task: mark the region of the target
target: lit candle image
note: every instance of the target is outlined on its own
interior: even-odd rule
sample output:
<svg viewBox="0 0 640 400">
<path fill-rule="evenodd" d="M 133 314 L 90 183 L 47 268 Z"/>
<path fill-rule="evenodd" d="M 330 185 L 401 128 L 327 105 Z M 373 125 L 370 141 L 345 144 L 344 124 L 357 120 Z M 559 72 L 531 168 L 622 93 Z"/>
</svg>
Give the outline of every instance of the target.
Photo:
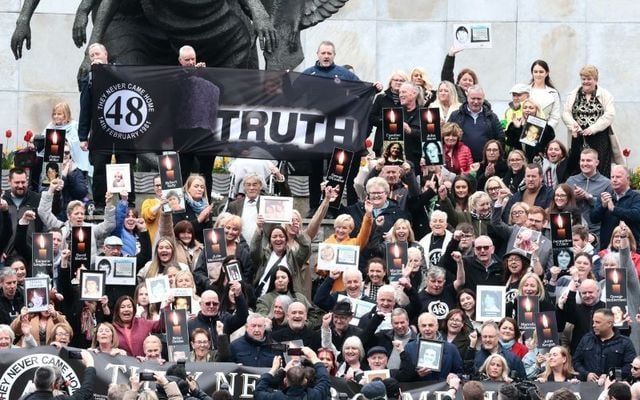
<svg viewBox="0 0 640 400">
<path fill-rule="evenodd" d="M 165 165 L 165 173 L 167 180 L 171 181 L 175 180 L 175 175 L 172 164 L 171 157 L 167 156 L 164 163 Z"/>
<path fill-rule="evenodd" d="M 566 237 L 566 230 L 564 227 L 564 221 L 562 216 L 560 215 L 559 214 L 556 221 L 557 225 L 557 239 L 565 239 Z"/>
<path fill-rule="evenodd" d="M 394 267 L 399 268 L 403 267 L 402 266 L 402 262 L 401 253 L 399 246 L 396 244 L 394 247 L 394 254 L 393 263 Z"/>
<path fill-rule="evenodd" d="M 335 167 L 335 173 L 338 174 L 342 174 L 344 169 L 344 165 L 343 165 L 345 157 L 344 153 L 342 150 L 337 158 L 337 163 Z"/>
<path fill-rule="evenodd" d="M 549 323 L 545 314 L 544 316 L 543 314 L 542 318 L 543 332 L 543 336 L 546 337 L 550 338 L 551 336 L 551 330 L 549 327 Z"/>
<path fill-rule="evenodd" d="M 389 133 L 394 134 L 398 133 L 397 132 L 397 128 L 396 117 L 394 110 L 390 110 L 388 115 L 389 121 L 389 125 L 388 123 L 389 129 Z"/>
<path fill-rule="evenodd" d="M 213 253 L 215 254 L 219 254 L 220 252 L 220 245 L 218 242 L 218 240 L 217 235 L 215 231 L 211 231 L 211 243 L 212 241 L 211 248 Z"/>
<path fill-rule="evenodd" d="M 40 235 L 39 240 L 39 249 L 38 254 L 40 259 L 46 259 L 47 257 L 46 240 L 44 236 L 45 235 Z"/>
<path fill-rule="evenodd" d="M 621 286 L 619 283 L 619 278 L 618 274 L 616 270 L 613 270 L 611 274 L 612 286 L 612 290 L 614 294 L 620 294 L 621 292 Z"/>
<path fill-rule="evenodd" d="M 181 337 L 181 330 L 180 323 L 178 315 L 174 312 L 172 316 L 172 333 L 174 337 Z"/>
<path fill-rule="evenodd" d="M 86 245 L 84 241 L 84 229 L 79 229 L 78 235 L 77 252 L 81 253 L 85 253 L 86 249 Z"/>
<path fill-rule="evenodd" d="M 57 154 L 59 150 L 58 141 L 58 136 L 57 132 L 54 131 L 51 136 L 51 143 L 50 150 L 52 154 Z"/>
<path fill-rule="evenodd" d="M 533 322 L 533 318 L 532 305 L 530 298 L 526 297 L 524 302 L 524 306 L 525 310 L 524 317 L 525 321 Z"/>
<path fill-rule="evenodd" d="M 428 110 L 426 116 L 427 114 L 427 133 L 432 134 L 435 132 L 435 124 L 433 123 L 433 119 L 432 112 L 429 110 Z"/>
</svg>

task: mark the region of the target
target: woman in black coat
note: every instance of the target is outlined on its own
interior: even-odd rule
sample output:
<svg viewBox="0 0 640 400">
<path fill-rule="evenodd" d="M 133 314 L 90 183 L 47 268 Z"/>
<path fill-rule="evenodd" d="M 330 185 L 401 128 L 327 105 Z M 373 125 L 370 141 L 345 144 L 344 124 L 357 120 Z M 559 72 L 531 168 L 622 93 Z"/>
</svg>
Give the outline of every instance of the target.
<svg viewBox="0 0 640 400">
<path fill-rule="evenodd" d="M 399 90 L 401 84 L 410 80 L 404 71 L 395 71 L 391 76 L 389 80 L 388 87 L 385 91 L 377 95 L 374 101 L 369 118 L 369 127 L 368 132 L 371 132 L 372 128 L 376 126 L 373 149 L 377 156 L 380 157 L 382 153 L 383 138 L 382 131 L 383 118 L 382 111 L 385 108 L 400 107 Z"/>
</svg>

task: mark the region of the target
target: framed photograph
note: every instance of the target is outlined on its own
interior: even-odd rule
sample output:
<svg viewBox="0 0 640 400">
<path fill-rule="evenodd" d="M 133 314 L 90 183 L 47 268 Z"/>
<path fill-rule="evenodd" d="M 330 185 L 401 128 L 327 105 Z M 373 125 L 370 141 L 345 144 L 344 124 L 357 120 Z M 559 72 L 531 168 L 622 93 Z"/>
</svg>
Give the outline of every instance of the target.
<svg viewBox="0 0 640 400">
<path fill-rule="evenodd" d="M 455 24 L 453 27 L 453 39 L 454 47 L 469 48 L 492 48 L 492 44 L 491 23 L 475 23 L 473 24 Z"/>
<path fill-rule="evenodd" d="M 184 190 L 180 187 L 175 189 L 163 189 L 162 193 L 167 200 L 167 203 L 163 205 L 163 211 L 169 213 L 180 213 L 184 212 L 186 208 L 185 204 L 184 195 Z"/>
<path fill-rule="evenodd" d="M 443 342 L 421 339 L 418 348 L 418 355 L 417 368 L 427 368 L 433 371 L 441 371 L 442 357 L 444 346 Z"/>
<path fill-rule="evenodd" d="M 105 290 L 105 273 L 101 271 L 93 271 L 81 270 L 80 281 L 81 295 L 80 300 L 97 301 L 104 295 Z"/>
<path fill-rule="evenodd" d="M 107 186 L 107 191 L 111 193 L 121 193 L 122 191 L 131 192 L 132 188 L 130 177 L 130 164 L 106 164 Z"/>
<path fill-rule="evenodd" d="M 146 279 L 145 282 L 149 296 L 149 303 L 158 303 L 163 301 L 167 299 L 169 295 L 171 289 L 169 280 L 167 276 L 164 275 Z"/>
<path fill-rule="evenodd" d="M 497 322 L 501 319 L 505 317 L 506 310 L 506 306 L 504 301 L 506 293 L 506 288 L 502 286 L 478 285 L 476 289 L 476 321 L 493 321 Z"/>
<path fill-rule="evenodd" d="M 193 294 L 193 290 L 190 288 L 172 288 L 170 293 L 174 296 L 173 307 L 174 310 L 186 310 L 189 314 L 192 310 Z"/>
<path fill-rule="evenodd" d="M 265 222 L 270 223 L 291 223 L 293 208 L 293 197 L 265 196 L 261 196 L 259 203 L 259 212 L 264 218 Z"/>
<path fill-rule="evenodd" d="M 48 307 L 49 291 L 49 277 L 33 277 L 31 278 L 25 278 L 25 305 L 29 313 L 33 313 L 46 311 Z"/>
<path fill-rule="evenodd" d="M 574 255 L 572 247 L 566 247 L 564 248 L 552 248 L 553 254 L 553 265 L 559 267 L 562 271 L 566 273 L 573 264 L 574 260 Z"/>
<path fill-rule="evenodd" d="M 359 322 L 362 317 L 368 313 L 375 307 L 375 303 L 369 302 L 364 300 L 352 298 L 341 294 L 339 294 L 336 301 L 340 301 L 347 300 L 351 305 L 351 310 L 354 314 L 350 322 L 350 325 L 358 326 Z"/>
<path fill-rule="evenodd" d="M 518 296 L 517 301 L 518 308 L 517 315 L 517 320 L 519 329 L 523 331 L 527 331 L 532 332 L 535 328 L 535 316 L 539 311 L 539 300 L 538 296 Z"/>
<path fill-rule="evenodd" d="M 525 227 L 521 227 L 518 231 L 517 235 L 514 242 L 514 248 L 520 249 L 528 255 L 532 255 L 534 248 L 534 244 L 539 244 L 541 232 L 535 231 Z"/>
<path fill-rule="evenodd" d="M 359 246 L 328 243 L 319 243 L 318 248 L 318 264 L 317 268 L 320 270 L 339 270 L 343 271 L 347 269 L 357 268 L 359 257 Z"/>
<path fill-rule="evenodd" d="M 543 133 L 547 123 L 547 121 L 532 115 L 527 118 L 527 119 L 524 127 L 521 134 L 520 138 L 520 142 L 527 145 L 534 147 L 541 141 Z"/>
<path fill-rule="evenodd" d="M 232 262 L 225 266 L 227 274 L 229 281 L 242 281 L 242 274 L 240 268 L 240 266 L 238 262 Z"/>
<path fill-rule="evenodd" d="M 367 381 L 367 382 L 371 382 L 375 380 L 375 379 L 379 379 L 382 380 L 390 378 L 390 370 L 388 369 L 385 369 L 381 370 L 377 370 L 363 371 L 364 376 Z"/>
<path fill-rule="evenodd" d="M 132 286 L 136 285 L 136 281 L 137 259 L 134 257 L 108 257 L 98 256 L 95 261 L 95 270 L 100 271 L 105 273 L 105 285 L 115 285 Z"/>
</svg>

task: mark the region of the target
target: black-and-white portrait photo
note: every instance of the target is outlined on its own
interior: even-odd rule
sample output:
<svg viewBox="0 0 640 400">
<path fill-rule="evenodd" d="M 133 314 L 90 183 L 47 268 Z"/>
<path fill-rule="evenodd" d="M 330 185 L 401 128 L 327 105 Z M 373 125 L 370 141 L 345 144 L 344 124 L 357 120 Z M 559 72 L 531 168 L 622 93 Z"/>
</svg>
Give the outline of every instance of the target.
<svg viewBox="0 0 640 400">
<path fill-rule="evenodd" d="M 419 349 L 417 367 L 420 368 L 427 368 L 433 371 L 440 371 L 442 358 L 443 347 L 443 343 L 441 342 L 425 340 L 420 341 Z"/>
</svg>

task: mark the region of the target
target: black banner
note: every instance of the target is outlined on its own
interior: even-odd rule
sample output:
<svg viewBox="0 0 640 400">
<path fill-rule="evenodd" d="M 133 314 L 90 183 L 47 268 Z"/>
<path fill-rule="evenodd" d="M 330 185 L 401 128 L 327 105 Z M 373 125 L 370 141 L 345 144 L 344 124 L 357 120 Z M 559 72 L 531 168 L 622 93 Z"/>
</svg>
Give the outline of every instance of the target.
<svg viewBox="0 0 640 400">
<path fill-rule="evenodd" d="M 157 66 L 132 66 L 94 65 L 92 90 L 93 108 L 92 135 L 90 141 L 90 150 L 101 152 L 154 152 L 169 151 L 273 159 L 294 159 L 329 158 L 335 146 L 357 152 L 364 149 L 368 116 L 374 93 L 373 85 L 367 83 L 323 78 L 290 72 L 207 68 L 192 68 Z"/>
<path fill-rule="evenodd" d="M 83 376 L 84 367 L 80 360 L 69 360 L 67 350 L 59 350 L 52 346 L 44 346 L 31 349 L 13 349 L 0 351 L 0 400 L 13 400 L 21 397 L 27 385 L 33 378 L 35 370 L 41 365 L 52 365 L 58 368 L 68 383 L 71 392 L 80 387 Z M 232 363 L 186 363 L 186 372 L 195 377 L 201 389 L 210 395 L 224 383 L 228 384 L 230 391 L 235 398 L 248 399 L 253 398 L 253 392 L 260 375 L 269 369 L 246 367 Z M 141 362 L 131 357 L 113 357 L 100 353 L 93 355 L 97 372 L 97 379 L 95 383 L 95 399 L 106 399 L 109 384 L 114 383 L 128 384 L 130 376 L 135 375 L 142 371 L 165 371 L 172 363 L 159 364 L 155 362 Z M 538 383 L 537 387 L 543 395 L 566 386 L 585 399 L 596 399 L 602 390 L 596 383 Z M 438 399 L 438 393 L 444 393 L 448 387 L 446 383 L 415 382 L 401 384 L 403 393 L 408 393 L 416 400 L 426 398 L 428 393 L 435 393 Z M 331 398 L 337 398 L 338 393 L 346 393 L 350 398 L 360 391 L 360 386 L 342 379 L 332 378 Z M 501 383 L 483 382 L 486 390 L 486 399 L 495 400 Z M 153 389 L 155 383 L 144 383 Z M 461 390 L 456 398 L 461 399 Z"/>
</svg>

